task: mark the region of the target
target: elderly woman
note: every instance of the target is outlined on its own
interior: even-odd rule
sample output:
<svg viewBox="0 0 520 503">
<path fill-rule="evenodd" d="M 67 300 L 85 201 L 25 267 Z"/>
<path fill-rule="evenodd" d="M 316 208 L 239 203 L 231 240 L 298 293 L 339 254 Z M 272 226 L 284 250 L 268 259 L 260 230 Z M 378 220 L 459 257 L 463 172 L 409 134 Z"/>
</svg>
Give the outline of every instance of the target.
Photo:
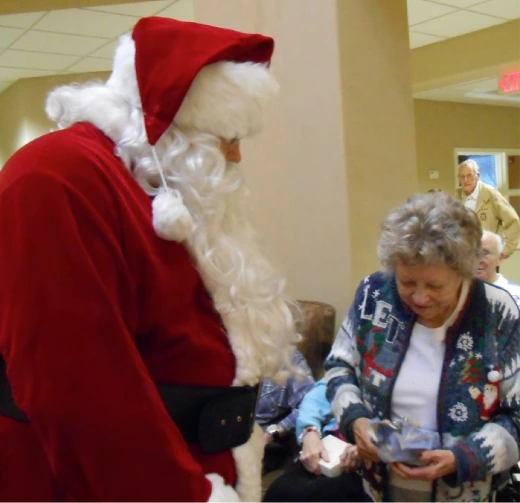
<svg viewBox="0 0 520 503">
<path fill-rule="evenodd" d="M 459 201 L 443 193 L 428 193 L 414 196 L 389 214 L 383 223 L 378 252 L 383 270 L 365 278 L 359 286 L 352 306 L 340 330 L 326 363 L 327 394 L 343 435 L 351 442 L 355 442 L 363 461 L 364 489 L 368 498 L 377 501 L 489 501 L 500 477 L 519 460 L 520 392 L 520 324 L 518 307 L 506 291 L 473 278 L 479 262 L 481 231 L 477 217 Z M 416 464 L 382 463 L 369 432 L 369 419 L 394 420 L 407 417 L 422 428 L 438 432 L 442 443 L 438 449 L 421 451 Z"/>
</svg>

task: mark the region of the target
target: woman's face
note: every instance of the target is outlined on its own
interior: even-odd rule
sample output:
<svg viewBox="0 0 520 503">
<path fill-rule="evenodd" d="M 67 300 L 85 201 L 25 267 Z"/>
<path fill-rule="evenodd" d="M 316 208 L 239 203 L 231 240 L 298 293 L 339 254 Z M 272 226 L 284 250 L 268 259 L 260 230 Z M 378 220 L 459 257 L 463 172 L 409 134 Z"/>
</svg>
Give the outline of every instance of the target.
<svg viewBox="0 0 520 503">
<path fill-rule="evenodd" d="M 417 314 L 419 323 L 430 328 L 440 327 L 453 312 L 457 304 L 463 279 L 460 275 L 445 265 L 429 265 L 407 266 L 398 261 L 395 272 L 397 283 L 398 293 L 405 304 Z"/>
</svg>

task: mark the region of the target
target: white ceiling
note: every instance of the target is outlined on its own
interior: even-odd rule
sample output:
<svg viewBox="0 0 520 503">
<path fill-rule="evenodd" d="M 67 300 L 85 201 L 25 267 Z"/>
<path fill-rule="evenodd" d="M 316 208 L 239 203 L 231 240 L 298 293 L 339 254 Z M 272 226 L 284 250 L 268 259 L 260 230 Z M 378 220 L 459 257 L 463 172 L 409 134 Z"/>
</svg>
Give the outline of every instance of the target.
<svg viewBox="0 0 520 503">
<path fill-rule="evenodd" d="M 0 16 L 0 92 L 20 78 L 37 77 L 48 75 L 110 70 L 114 47 L 119 36 L 131 29 L 137 19 L 144 16 L 157 15 L 185 20 L 193 20 L 193 9 L 192 0 L 156 0 L 144 2 L 75 9 L 71 9 Z M 520 17 L 520 0 L 407 0 L 410 35 L 410 48 L 415 48 L 512 20 Z M 502 97 L 496 93 L 497 83 L 495 78 L 416 94 L 416 98 L 489 103 L 520 106 L 520 96 Z"/>
<path fill-rule="evenodd" d="M 520 0 L 407 0 L 410 43 L 412 49 L 496 25 L 515 19 L 520 18 Z"/>
<path fill-rule="evenodd" d="M 412 49 L 483 29 L 515 19 L 520 18 L 520 0 L 407 0 L 410 43 Z M 498 76 L 420 92 L 413 95 L 415 99 L 424 99 L 506 106 L 520 107 L 520 95 L 506 95 L 498 93 Z M 520 44 L 520 36 L 518 42 Z"/>
<path fill-rule="evenodd" d="M 66 9 L 53 11 L 6 15 L 0 16 L 0 92 L 20 78 L 35 77 L 60 74 L 111 70 L 111 65 L 114 47 L 119 36 L 130 30 L 140 17 L 157 15 L 185 20 L 193 20 L 193 8 L 191 0 L 156 0 L 147 2 L 112 5 L 77 9 Z"/>
</svg>

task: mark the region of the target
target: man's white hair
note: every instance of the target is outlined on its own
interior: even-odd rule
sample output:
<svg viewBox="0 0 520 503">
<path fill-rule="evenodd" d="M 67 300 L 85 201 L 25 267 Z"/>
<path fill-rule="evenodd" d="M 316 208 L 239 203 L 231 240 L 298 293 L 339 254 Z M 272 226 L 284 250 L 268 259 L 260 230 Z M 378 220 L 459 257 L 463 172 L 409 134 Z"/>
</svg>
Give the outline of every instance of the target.
<svg viewBox="0 0 520 503">
<path fill-rule="evenodd" d="M 465 166 L 469 169 L 475 174 L 479 174 L 480 173 L 478 164 L 475 160 L 471 159 L 467 159 L 459 164 L 459 173 L 461 168 Z"/>
<path fill-rule="evenodd" d="M 484 230 L 483 233 L 482 238 L 486 237 L 487 236 L 492 238 L 495 242 L 497 247 L 497 251 L 499 255 L 503 252 L 504 248 L 504 244 L 503 240 L 501 236 L 497 234 L 487 230 Z"/>
</svg>

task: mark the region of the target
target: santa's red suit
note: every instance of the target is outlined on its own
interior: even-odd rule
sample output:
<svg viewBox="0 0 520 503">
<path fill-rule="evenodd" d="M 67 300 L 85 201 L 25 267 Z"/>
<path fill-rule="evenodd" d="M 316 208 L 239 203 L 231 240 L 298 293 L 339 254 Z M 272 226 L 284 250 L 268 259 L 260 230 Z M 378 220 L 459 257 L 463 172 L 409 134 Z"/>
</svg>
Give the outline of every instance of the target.
<svg viewBox="0 0 520 503">
<path fill-rule="evenodd" d="M 102 131 L 90 122 L 80 122 L 32 141 L 9 160 L 0 175 L 0 349 L 16 405 L 28 420 L 23 422 L 0 414 L 0 501 L 205 501 L 209 498 L 219 499 L 219 481 L 218 474 L 246 500 L 259 496 L 262 437 L 254 434 L 248 442 L 236 448 L 205 454 L 197 442 L 187 442 L 166 410 L 157 384 L 217 387 L 254 383 L 251 379 L 236 380 L 244 362 L 253 361 L 255 348 L 247 344 L 235 358 L 225 319 L 217 310 L 192 256 L 183 244 L 159 237 L 152 224 L 152 200 L 117 153 L 111 130 Z M 139 36 L 134 35 L 137 47 L 136 66 L 149 143 L 153 145 L 170 124 L 182 100 L 167 113 L 143 96 L 156 86 L 154 97 L 167 92 L 158 81 L 148 81 L 140 73 Z M 214 29 L 230 39 L 229 47 L 200 65 L 222 60 L 256 61 L 246 44 L 256 49 L 270 39 L 248 39 L 245 35 Z M 141 31 L 159 25 L 158 43 L 164 43 L 168 30 L 182 31 L 184 23 L 154 19 L 141 21 Z M 233 497 L 222 483 L 223 499 Z M 238 36 L 242 47 L 234 56 Z"/>
</svg>

